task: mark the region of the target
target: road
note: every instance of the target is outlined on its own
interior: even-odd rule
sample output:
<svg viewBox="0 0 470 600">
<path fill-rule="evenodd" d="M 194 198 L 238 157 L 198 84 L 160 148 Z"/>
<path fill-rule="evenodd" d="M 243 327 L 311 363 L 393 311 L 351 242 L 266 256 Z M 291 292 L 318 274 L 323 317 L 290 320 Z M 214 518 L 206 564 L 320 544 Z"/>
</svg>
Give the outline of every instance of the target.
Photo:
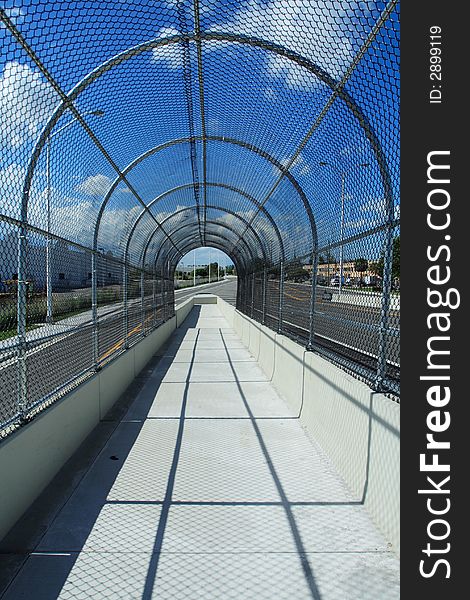
<svg viewBox="0 0 470 600">
<path fill-rule="evenodd" d="M 321 350 L 334 353 L 351 362 L 352 367 L 359 365 L 364 371 L 364 375 L 370 378 L 377 368 L 377 359 L 380 340 L 381 312 L 381 297 L 378 293 L 347 289 L 340 294 L 338 289 L 318 286 L 314 311 L 314 344 Z M 309 284 L 285 282 L 284 286 L 282 331 L 306 345 L 309 339 L 311 288 Z M 398 390 L 400 345 L 399 325 L 400 315 L 398 296 L 394 296 L 386 330 L 387 377 L 390 381 L 392 389 Z M 277 330 L 279 326 L 279 281 L 268 280 L 266 319 L 267 325 Z M 251 307 L 251 297 L 249 292 L 247 314 L 261 321 L 262 315 L 261 292 L 253 294 L 253 311 Z"/>
<path fill-rule="evenodd" d="M 68 388 L 63 385 L 89 373 L 93 366 L 91 310 L 63 320 L 52 326 L 48 325 L 28 333 L 26 353 L 26 365 L 28 388 L 28 408 L 33 407 L 51 395 L 55 398 L 61 390 L 65 393 Z M 319 288 L 315 305 L 314 330 L 316 347 L 341 356 L 371 372 L 375 371 L 380 337 L 380 307 L 367 305 L 363 297 L 358 298 L 362 305 L 354 304 L 354 293 L 350 292 L 340 297 L 335 293 L 332 299 Z M 309 326 L 310 285 L 285 282 L 282 332 L 306 344 L 308 340 Z M 15 340 L 11 339 L 7 347 L 0 348 L 0 423 L 6 423 L 17 416 L 17 403 L 18 369 Z M 122 302 L 111 306 L 104 306 L 99 309 L 98 344 L 99 362 L 103 364 L 124 346 L 124 315 Z M 128 315 L 128 340 L 131 345 L 141 334 L 149 332 L 170 316 L 162 307 L 153 309 L 152 297 L 148 297 L 143 307 L 139 298 L 130 301 Z M 236 277 L 223 281 L 174 291 L 176 306 L 198 293 L 215 293 L 235 306 L 237 285 Z M 399 310 L 391 310 L 387 338 L 388 377 L 397 383 L 399 378 Z M 268 284 L 266 319 L 267 325 L 277 329 L 279 312 L 279 282 L 270 280 Z M 261 286 L 258 286 L 251 311 L 251 299 L 246 308 L 246 313 L 261 321 Z M 157 295 L 157 307 L 162 298 Z"/>
<path fill-rule="evenodd" d="M 64 394 L 68 388 L 63 384 L 90 373 L 93 364 L 91 311 L 87 310 L 51 325 L 44 325 L 28 332 L 25 352 L 28 396 L 28 410 L 52 394 L 56 397 L 62 388 Z M 18 375 L 16 337 L 4 341 L 0 349 L 0 424 L 9 422 L 17 417 Z M 102 364 L 124 347 L 124 314 L 122 302 L 113 305 L 100 307 L 98 311 L 98 350 L 99 360 Z M 169 317 L 162 308 L 153 309 L 153 298 L 149 297 L 143 307 L 139 298 L 129 301 L 128 320 L 128 338 L 130 345 L 144 332 L 148 332 Z M 175 291 L 175 301 L 177 305 L 198 293 L 213 292 L 234 304 L 236 296 L 236 277 L 223 281 Z M 161 302 L 161 295 L 156 295 L 157 307 Z"/>
</svg>

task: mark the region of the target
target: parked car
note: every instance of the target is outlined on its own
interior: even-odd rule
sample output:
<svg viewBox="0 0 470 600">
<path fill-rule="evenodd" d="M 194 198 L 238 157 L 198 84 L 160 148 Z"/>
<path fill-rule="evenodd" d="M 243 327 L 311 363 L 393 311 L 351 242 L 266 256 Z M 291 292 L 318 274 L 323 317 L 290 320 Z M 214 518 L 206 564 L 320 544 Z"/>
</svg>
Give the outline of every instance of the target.
<svg viewBox="0 0 470 600">
<path fill-rule="evenodd" d="M 331 278 L 330 285 L 333 286 L 339 286 L 340 282 L 340 277 L 338 276 L 334 276 L 336 277 Z M 344 286 L 344 276 L 342 279 L 343 284 Z"/>
</svg>

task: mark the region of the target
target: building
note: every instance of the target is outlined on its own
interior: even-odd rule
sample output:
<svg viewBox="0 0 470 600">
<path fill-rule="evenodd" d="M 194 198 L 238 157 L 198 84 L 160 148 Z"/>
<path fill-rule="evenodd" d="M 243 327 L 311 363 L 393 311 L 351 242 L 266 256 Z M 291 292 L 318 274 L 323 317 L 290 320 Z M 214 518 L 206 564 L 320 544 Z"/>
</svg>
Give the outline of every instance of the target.
<svg viewBox="0 0 470 600">
<path fill-rule="evenodd" d="M 343 261 L 343 273 L 344 281 L 350 280 L 359 282 L 360 279 L 364 280 L 367 277 L 376 277 L 376 274 L 369 268 L 370 264 L 369 261 L 368 268 L 364 271 L 357 271 L 356 266 L 356 261 Z M 324 263 L 318 264 L 317 276 L 320 283 L 329 283 L 333 277 L 339 277 L 340 273 L 340 266 L 339 262 L 331 262 L 329 263 Z M 304 265 L 304 269 L 311 273 L 312 270 L 312 265 Z"/>
<path fill-rule="evenodd" d="M 58 292 L 91 286 L 91 253 L 80 250 L 61 241 L 54 240 L 51 245 L 50 255 L 52 290 Z M 32 284 L 34 291 L 46 290 L 46 246 L 42 239 L 41 242 L 32 241 L 28 243 L 26 267 L 26 279 Z M 0 291 L 8 291 L 8 282 L 17 280 L 18 276 L 17 257 L 18 239 L 16 234 L 11 233 L 0 239 Z M 110 251 L 103 257 L 99 257 L 97 264 L 97 280 L 98 286 L 102 286 L 119 284 L 122 278 L 122 268 L 112 260 L 113 255 Z"/>
</svg>

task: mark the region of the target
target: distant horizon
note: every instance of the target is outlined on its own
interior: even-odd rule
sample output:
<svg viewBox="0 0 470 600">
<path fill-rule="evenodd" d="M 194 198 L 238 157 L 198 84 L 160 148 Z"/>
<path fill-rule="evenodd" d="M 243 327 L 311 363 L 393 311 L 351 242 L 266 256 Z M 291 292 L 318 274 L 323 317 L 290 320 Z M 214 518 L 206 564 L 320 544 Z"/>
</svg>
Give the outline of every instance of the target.
<svg viewBox="0 0 470 600">
<path fill-rule="evenodd" d="M 181 267 L 190 267 L 194 265 L 194 253 L 196 253 L 196 267 L 208 265 L 210 261 L 211 263 L 218 262 L 220 266 L 227 266 L 234 265 L 233 261 L 222 251 L 214 248 L 205 247 L 201 247 L 191 251 L 182 258 L 177 265 L 177 270 Z M 210 254 L 210 260 L 208 259 Z"/>
</svg>

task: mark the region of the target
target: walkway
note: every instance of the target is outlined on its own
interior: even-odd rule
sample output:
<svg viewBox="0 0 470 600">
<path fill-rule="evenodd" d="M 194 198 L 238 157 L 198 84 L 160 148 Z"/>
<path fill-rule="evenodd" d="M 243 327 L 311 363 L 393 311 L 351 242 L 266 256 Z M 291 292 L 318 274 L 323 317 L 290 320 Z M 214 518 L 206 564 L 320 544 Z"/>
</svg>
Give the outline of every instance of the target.
<svg viewBox="0 0 470 600">
<path fill-rule="evenodd" d="M 214 304 L 195 307 L 185 323 L 172 337 L 163 357 L 150 373 L 131 407 L 64 505 L 4 595 L 4 600 L 27 598 L 38 600 L 120 599 L 223 600 L 227 599 L 280 600 L 314 599 L 329 600 L 398 600 L 398 562 L 359 503 L 355 502 L 319 448 L 308 437 Z"/>
</svg>

